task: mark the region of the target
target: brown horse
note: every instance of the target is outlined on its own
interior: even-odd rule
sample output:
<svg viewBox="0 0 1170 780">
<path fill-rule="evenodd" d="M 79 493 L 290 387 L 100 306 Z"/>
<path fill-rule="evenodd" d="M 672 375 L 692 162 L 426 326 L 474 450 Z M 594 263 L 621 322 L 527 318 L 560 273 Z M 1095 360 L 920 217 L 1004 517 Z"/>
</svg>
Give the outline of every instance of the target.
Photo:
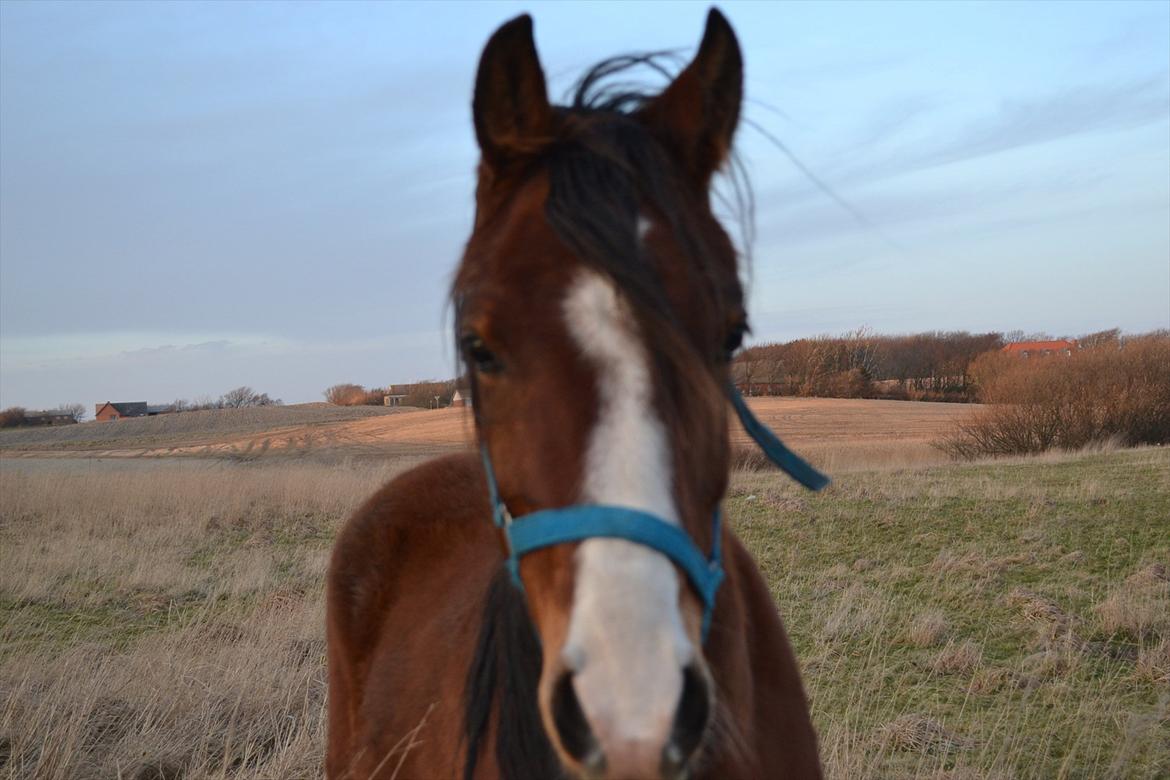
<svg viewBox="0 0 1170 780">
<path fill-rule="evenodd" d="M 598 80 L 641 58 L 607 60 L 585 76 L 569 106 L 551 106 L 527 15 L 507 23 L 494 34 L 481 55 L 472 111 L 481 154 L 475 225 L 453 287 L 457 332 L 470 383 L 483 460 L 472 454 L 440 458 L 392 480 L 355 513 L 337 541 L 328 578 L 329 715 L 327 771 L 330 778 L 490 778 L 735 779 L 820 777 L 816 741 L 794 655 L 759 570 L 734 534 L 712 523 L 729 480 L 728 360 L 748 328 L 734 247 L 709 207 L 711 177 L 727 161 L 742 99 L 742 61 L 735 35 L 723 16 L 712 9 L 697 56 L 660 94 L 650 96 L 600 89 Z M 494 524 L 489 491 L 497 486 L 503 522 L 551 509 L 603 505 L 630 507 L 684 532 L 688 544 L 721 559 L 726 574 L 704 638 L 704 599 L 675 561 L 651 545 L 605 536 L 546 546 L 520 558 L 517 581 L 507 572 L 507 539 Z"/>
</svg>

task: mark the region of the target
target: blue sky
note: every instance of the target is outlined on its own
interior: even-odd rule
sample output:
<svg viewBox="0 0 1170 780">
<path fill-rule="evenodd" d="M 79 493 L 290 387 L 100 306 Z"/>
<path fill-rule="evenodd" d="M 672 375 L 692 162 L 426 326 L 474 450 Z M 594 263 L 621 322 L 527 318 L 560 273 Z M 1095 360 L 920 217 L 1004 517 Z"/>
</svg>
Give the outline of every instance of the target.
<svg viewBox="0 0 1170 780">
<path fill-rule="evenodd" d="M 524 9 L 534 14 L 538 47 L 555 96 L 586 66 L 605 56 L 635 50 L 679 49 L 689 55 L 701 35 L 706 3 L 32 3 L 0 2 L 0 406 L 210 397 L 244 383 L 290 402 L 319 400 L 324 387 L 347 380 L 371 386 L 452 374 L 453 358 L 445 330 L 445 291 L 470 227 L 475 151 L 469 113 L 471 85 L 481 46 L 497 25 Z M 1170 326 L 1170 3 L 727 3 L 721 5 L 740 37 L 747 65 L 747 116 L 773 134 L 865 217 L 863 223 L 824 194 L 756 130 L 741 126 L 738 143 L 752 176 L 758 206 L 750 308 L 758 342 L 867 327 L 888 333 L 940 329 L 1044 331 L 1071 335 L 1116 326 L 1133 332 Z"/>
</svg>

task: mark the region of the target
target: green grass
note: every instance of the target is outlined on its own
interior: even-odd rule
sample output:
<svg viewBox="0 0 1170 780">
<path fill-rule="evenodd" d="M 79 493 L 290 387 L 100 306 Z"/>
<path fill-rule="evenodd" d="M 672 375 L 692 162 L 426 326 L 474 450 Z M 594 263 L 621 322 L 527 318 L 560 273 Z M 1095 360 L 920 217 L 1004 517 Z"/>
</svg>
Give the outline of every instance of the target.
<svg viewBox="0 0 1170 780">
<path fill-rule="evenodd" d="M 1170 693 L 1166 684 L 1138 671 L 1137 657 L 1154 651 L 1170 630 L 1170 582 L 1140 574 L 1152 565 L 1170 566 L 1170 451 L 1148 450 L 1057 459 L 936 468 L 921 472 L 850 473 L 821 496 L 806 495 L 773 476 L 753 475 L 736 480 L 728 515 L 765 572 L 801 661 L 828 762 L 840 754 L 842 775 L 900 776 L 932 771 L 1015 777 L 1163 777 L 1170 773 Z M 914 721 L 939 724 L 950 738 L 926 739 L 927 748 L 905 750 L 893 731 Z M 912 620 L 927 611 L 944 616 L 946 628 L 936 645 L 921 647 L 907 637 Z M 936 667 L 947 648 L 965 644 L 970 657 L 956 670 Z M 1027 617 L 1029 603 L 1045 603 L 1057 609 L 1047 617 Z M 1121 615 L 1110 620 L 1097 607 L 1113 596 Z"/>
</svg>

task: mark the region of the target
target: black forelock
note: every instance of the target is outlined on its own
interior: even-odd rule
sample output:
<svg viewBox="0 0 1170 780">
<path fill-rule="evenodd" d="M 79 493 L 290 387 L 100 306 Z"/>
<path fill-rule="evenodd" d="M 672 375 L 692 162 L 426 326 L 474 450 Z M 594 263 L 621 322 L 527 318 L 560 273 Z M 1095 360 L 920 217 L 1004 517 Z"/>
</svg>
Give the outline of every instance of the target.
<svg viewBox="0 0 1170 780">
<path fill-rule="evenodd" d="M 644 210 L 662 220 L 692 262 L 685 269 L 693 283 L 710 292 L 716 305 L 721 291 L 720 275 L 726 273 L 694 224 L 694 209 L 707 207 L 707 193 L 694 191 L 679 163 L 636 114 L 660 93 L 661 85 L 647 86 L 634 78 L 638 71 L 654 73 L 667 84 L 678 69 L 679 58 L 668 52 L 625 55 L 607 59 L 590 68 L 571 88 L 566 105 L 559 108 L 565 123 L 560 137 L 541 152 L 541 167 L 549 173 L 550 193 L 545 208 L 546 217 L 559 238 L 582 260 L 611 278 L 638 308 L 658 319 L 671 319 L 661 282 L 641 248 L 637 233 L 638 220 Z M 750 190 L 745 195 L 745 181 L 732 176 L 739 223 L 750 224 Z"/>
</svg>

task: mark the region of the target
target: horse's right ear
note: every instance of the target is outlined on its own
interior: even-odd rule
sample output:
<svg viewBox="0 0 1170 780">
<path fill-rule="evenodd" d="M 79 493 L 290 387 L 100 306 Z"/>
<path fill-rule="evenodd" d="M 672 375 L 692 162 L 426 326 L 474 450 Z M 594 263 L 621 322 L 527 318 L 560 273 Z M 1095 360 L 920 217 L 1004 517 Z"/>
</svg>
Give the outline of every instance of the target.
<svg viewBox="0 0 1170 780">
<path fill-rule="evenodd" d="M 742 54 L 734 32 L 727 20 L 716 8 L 709 11 L 704 34 L 695 58 L 661 94 L 649 102 L 640 112 L 644 120 L 659 132 L 678 155 L 694 181 L 705 191 L 712 175 L 727 159 L 738 122 L 743 95 L 743 67 Z"/>
<path fill-rule="evenodd" d="M 539 148 L 550 135 L 553 113 L 547 97 L 545 78 L 535 48 L 532 19 L 526 13 L 502 25 L 488 41 L 480 59 L 473 102 L 473 113 L 475 130 L 484 163 L 493 168 L 514 157 Z"/>
</svg>

